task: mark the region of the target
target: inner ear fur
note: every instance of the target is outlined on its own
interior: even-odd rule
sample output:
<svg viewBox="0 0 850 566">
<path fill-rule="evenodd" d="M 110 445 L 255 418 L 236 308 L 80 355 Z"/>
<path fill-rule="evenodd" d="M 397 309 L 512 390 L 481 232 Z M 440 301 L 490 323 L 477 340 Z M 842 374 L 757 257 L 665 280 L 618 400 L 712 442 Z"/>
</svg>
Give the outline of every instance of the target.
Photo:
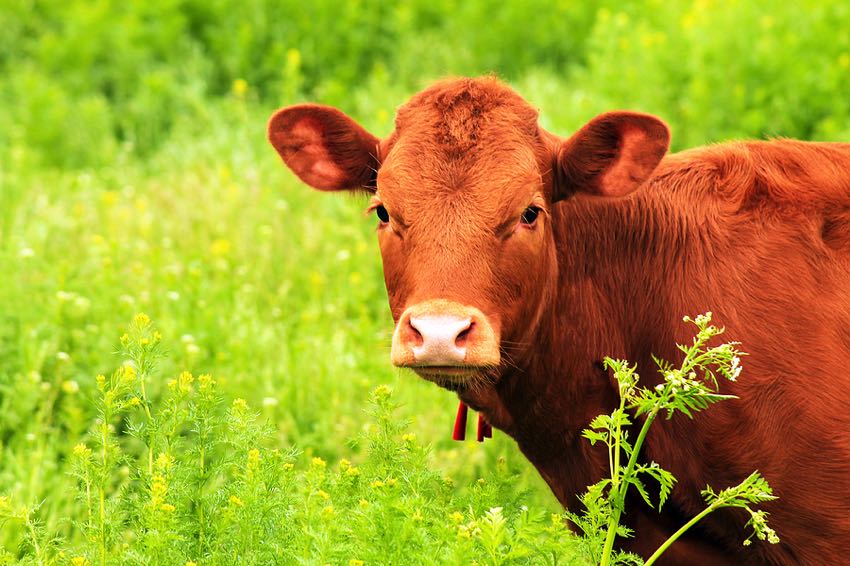
<svg viewBox="0 0 850 566">
<path fill-rule="evenodd" d="M 669 127 L 656 116 L 632 112 L 610 112 L 595 117 L 571 137 L 561 143 L 556 159 L 556 168 L 559 172 L 555 200 L 564 198 L 575 192 L 612 197 L 624 196 L 632 192 L 648 179 L 668 150 L 670 139 Z"/>
<path fill-rule="evenodd" d="M 379 163 L 378 150 L 379 140 L 341 111 L 333 107 L 315 104 L 303 104 L 284 108 L 276 112 L 271 118 L 268 125 L 268 139 L 285 163 L 302 181 L 316 189 L 330 191 L 352 189 L 374 191 L 374 180 Z"/>
</svg>

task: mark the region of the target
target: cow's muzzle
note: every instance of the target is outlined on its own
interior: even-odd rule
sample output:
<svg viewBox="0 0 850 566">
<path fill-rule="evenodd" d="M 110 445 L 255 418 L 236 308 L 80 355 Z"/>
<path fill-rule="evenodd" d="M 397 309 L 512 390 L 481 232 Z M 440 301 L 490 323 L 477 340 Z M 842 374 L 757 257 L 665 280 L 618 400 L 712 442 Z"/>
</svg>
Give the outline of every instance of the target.
<svg viewBox="0 0 850 566">
<path fill-rule="evenodd" d="M 407 308 L 399 319 L 393 336 L 391 358 L 394 365 L 401 367 L 411 367 L 425 378 L 461 378 L 500 365 L 500 355 L 498 331 L 481 311 L 476 308 L 445 300 L 430 300 Z"/>
</svg>

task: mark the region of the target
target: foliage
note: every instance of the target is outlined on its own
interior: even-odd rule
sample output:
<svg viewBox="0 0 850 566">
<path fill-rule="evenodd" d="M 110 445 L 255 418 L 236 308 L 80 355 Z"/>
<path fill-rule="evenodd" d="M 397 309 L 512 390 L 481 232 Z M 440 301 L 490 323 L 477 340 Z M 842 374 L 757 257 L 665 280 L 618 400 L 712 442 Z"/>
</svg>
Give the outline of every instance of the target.
<svg viewBox="0 0 850 566">
<path fill-rule="evenodd" d="M 157 404 L 146 396 L 146 381 L 158 378 L 157 361 L 162 338 L 146 315 L 138 314 L 121 341 L 125 362 L 108 377 L 96 376 L 98 417 L 72 451 L 73 475 L 80 512 L 65 518 L 80 533 L 64 541 L 38 520 L 40 508 L 16 505 L 7 497 L 0 499 L 0 520 L 19 523 L 25 530 L 22 563 L 53 564 L 348 564 L 407 563 L 415 555 L 417 563 L 580 564 L 573 537 L 567 531 L 563 516 L 521 504 L 527 494 L 515 489 L 515 477 L 502 462 L 463 493 L 429 464 L 429 451 L 396 415 L 398 407 L 388 386 L 379 386 L 371 393 L 371 424 L 355 441 L 367 447 L 362 461 L 356 464 L 344 458 L 334 467 L 318 456 L 298 466 L 295 452 L 269 447 L 273 432 L 243 399 L 235 399 L 224 411 L 218 410 L 223 401 L 216 379 L 207 374 L 196 377 L 185 371 L 167 382 L 167 391 Z"/>
<path fill-rule="evenodd" d="M 850 138 L 850 102 L 841 95 L 850 73 L 850 8 L 841 0 L 810 0 L 778 6 L 773 2 L 718 0 L 667 2 L 644 0 L 551 3 L 539 0 L 507 3 L 409 0 L 390 4 L 377 0 L 343 3 L 321 0 L 307 3 L 290 0 L 137 2 L 32 0 L 0 7 L 4 30 L 0 45 L 0 107 L 0 148 L 35 152 L 41 162 L 64 167 L 102 166 L 127 153 L 146 156 L 159 147 L 171 131 L 192 129 L 215 119 L 218 100 L 241 97 L 266 108 L 307 99 L 340 105 L 364 121 L 377 123 L 385 134 L 394 107 L 429 80 L 448 74 L 471 75 L 494 72 L 514 82 L 538 105 L 543 105 L 550 123 L 569 132 L 598 112 L 620 106 L 655 112 L 672 123 L 678 148 L 731 137 L 782 136 L 822 139 Z"/>
<path fill-rule="evenodd" d="M 698 329 L 691 346 L 678 345 L 685 356 L 680 367 L 675 368 L 668 362 L 655 359 L 664 380 L 653 388 L 639 387 L 636 367 L 623 360 L 604 359 L 605 368 L 612 370 L 619 387 L 620 405 L 609 415 L 599 415 L 582 434 L 593 444 L 599 442 L 607 445 L 610 475 L 591 486 L 581 499 L 585 509 L 582 515 L 570 513 L 570 517 L 591 542 L 592 557 L 603 566 L 614 563 L 643 563 L 638 556 L 613 552 L 615 538 L 636 535 L 619 523 L 629 488 L 634 488 L 648 505 L 653 505 L 644 482 L 647 478 L 658 483 L 658 511 L 662 508 L 674 486 L 675 477 L 655 463 L 644 464 L 637 462 L 647 434 L 656 417 L 663 412 L 669 420 L 678 411 L 693 419 L 694 413 L 732 396 L 718 394 L 718 375 L 734 382 L 741 373 L 740 356 L 745 355 L 736 349 L 737 343 L 726 343 L 709 348 L 708 342 L 724 331 L 711 324 L 711 312 L 693 318 L 685 317 L 685 322 L 692 322 Z M 645 564 L 652 564 L 680 536 L 709 513 L 724 507 L 741 507 L 751 515 L 747 525 L 753 528 L 753 535 L 774 544 L 779 542 L 777 535 L 766 523 L 767 512 L 753 510 L 750 506 L 775 499 L 767 482 L 758 472 L 754 472 L 739 484 L 716 493 L 710 486 L 703 491 L 708 507 L 685 524 L 657 549 Z M 644 418 L 639 433 L 634 441 L 629 440 L 628 427 L 633 424 L 632 415 Z M 628 462 L 621 466 L 621 458 Z M 752 534 L 745 543 L 750 544 Z"/>
</svg>

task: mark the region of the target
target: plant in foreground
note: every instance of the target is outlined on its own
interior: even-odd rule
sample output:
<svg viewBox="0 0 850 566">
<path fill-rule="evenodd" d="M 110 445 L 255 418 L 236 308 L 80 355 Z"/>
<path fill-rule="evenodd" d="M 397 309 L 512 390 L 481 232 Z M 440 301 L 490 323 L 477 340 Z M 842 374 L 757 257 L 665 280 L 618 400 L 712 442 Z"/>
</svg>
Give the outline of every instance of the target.
<svg viewBox="0 0 850 566">
<path fill-rule="evenodd" d="M 693 323 L 698 329 L 691 346 L 678 345 L 685 357 L 679 368 L 654 358 L 664 379 L 655 388 L 639 387 L 636 367 L 623 360 L 604 359 L 605 368 L 612 370 L 619 387 L 620 405 L 609 415 L 599 415 L 582 434 L 593 444 L 600 442 L 607 446 L 610 476 L 591 486 L 581 499 L 586 510 L 581 514 L 568 513 L 570 518 L 591 542 L 591 555 L 603 566 L 614 563 L 640 563 L 639 557 L 612 550 L 616 536 L 632 536 L 630 530 L 620 524 L 627 492 L 632 486 L 651 507 L 652 501 L 642 480 L 648 476 L 659 484 L 658 509 L 666 502 L 676 480 L 672 474 L 654 462 L 647 464 L 639 463 L 638 459 L 649 428 L 660 413 L 664 412 L 669 420 L 678 411 L 693 419 L 694 413 L 733 396 L 718 394 L 718 376 L 735 382 L 741 372 L 740 359 L 744 354 L 736 349 L 737 343 L 732 342 L 713 347 L 708 346 L 709 340 L 723 333 L 724 329 L 711 325 L 711 312 L 693 318 L 685 317 L 683 321 Z M 687 530 L 711 512 L 724 507 L 739 507 L 751 514 L 747 525 L 752 527 L 754 533 L 743 544 L 750 544 L 753 535 L 772 544 L 780 541 L 766 521 L 767 512 L 754 510 L 751 506 L 775 499 L 766 480 L 756 471 L 738 485 L 716 492 L 710 486 L 701 492 L 708 506 L 667 539 L 646 562 L 645 566 L 653 564 L 664 551 Z M 633 422 L 633 415 L 645 419 L 634 443 L 629 439 L 628 428 Z"/>
</svg>

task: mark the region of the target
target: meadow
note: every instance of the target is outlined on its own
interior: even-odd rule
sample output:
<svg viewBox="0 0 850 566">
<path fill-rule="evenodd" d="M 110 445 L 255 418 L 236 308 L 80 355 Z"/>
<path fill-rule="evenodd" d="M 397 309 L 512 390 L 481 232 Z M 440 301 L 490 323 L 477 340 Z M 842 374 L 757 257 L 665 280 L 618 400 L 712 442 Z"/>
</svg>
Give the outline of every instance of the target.
<svg viewBox="0 0 850 566">
<path fill-rule="evenodd" d="M 395 106 L 437 77 L 497 73 L 540 109 L 542 125 L 565 135 L 605 109 L 626 108 L 658 114 L 672 126 L 674 150 L 732 138 L 786 137 L 850 141 L 850 4 L 837 0 L 776 4 L 765 0 L 672 2 L 652 0 L 586 3 L 384 2 L 181 0 L 146 2 L 32 0 L 0 4 L 0 351 L 0 563 L 73 564 L 172 564 L 583 563 L 581 542 L 565 533 L 559 506 L 511 440 L 498 432 L 484 444 L 451 441 L 456 397 L 389 365 L 391 327 L 372 218 L 363 216 L 364 198 L 314 193 L 289 174 L 265 139 L 265 121 L 276 107 L 307 100 L 337 105 L 380 136 L 391 132 Z"/>
</svg>

